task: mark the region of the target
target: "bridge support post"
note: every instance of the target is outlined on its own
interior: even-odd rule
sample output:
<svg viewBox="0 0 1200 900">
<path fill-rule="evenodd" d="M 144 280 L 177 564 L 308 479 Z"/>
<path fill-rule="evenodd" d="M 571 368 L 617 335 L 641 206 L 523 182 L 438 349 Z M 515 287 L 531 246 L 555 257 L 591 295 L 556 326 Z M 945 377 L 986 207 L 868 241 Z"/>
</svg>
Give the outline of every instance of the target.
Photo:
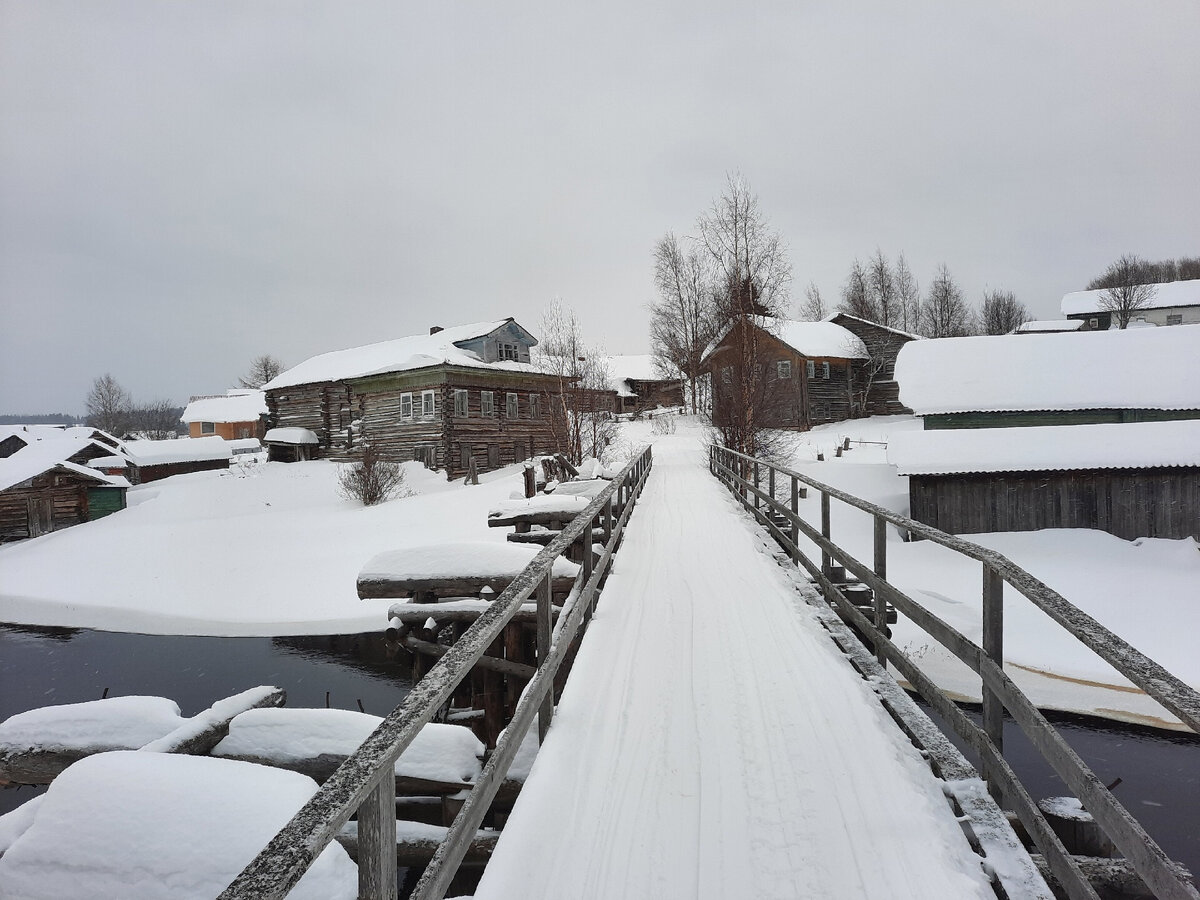
<svg viewBox="0 0 1200 900">
<path fill-rule="evenodd" d="M 550 652 L 552 635 L 551 580 L 549 571 L 538 587 L 537 602 L 536 634 L 537 646 L 537 665 L 540 669 L 545 664 Z M 544 741 L 553 717 L 554 692 L 552 687 L 547 691 L 539 708 L 538 723 L 539 745 Z"/>
<path fill-rule="evenodd" d="M 873 571 L 880 580 L 886 581 L 887 574 L 886 555 L 886 520 L 876 514 L 874 518 L 874 548 Z M 887 600 L 881 591 L 877 590 L 874 593 L 874 615 L 876 629 L 882 634 L 887 634 Z M 882 642 L 876 645 L 876 658 L 880 665 L 886 669 L 887 661 Z"/>
<path fill-rule="evenodd" d="M 998 572 L 985 562 L 983 568 L 982 608 L 983 651 L 999 668 L 1003 669 L 1003 580 Z M 1001 699 L 984 680 L 981 690 L 984 731 L 999 753 L 1003 755 L 1003 704 Z M 999 786 L 990 776 L 988 782 L 990 792 L 999 800 Z"/>
<path fill-rule="evenodd" d="M 390 767 L 358 808 L 359 840 L 358 870 L 359 874 L 359 898 L 366 900 L 395 900 L 398 893 L 396 807 L 395 780 Z"/>
</svg>

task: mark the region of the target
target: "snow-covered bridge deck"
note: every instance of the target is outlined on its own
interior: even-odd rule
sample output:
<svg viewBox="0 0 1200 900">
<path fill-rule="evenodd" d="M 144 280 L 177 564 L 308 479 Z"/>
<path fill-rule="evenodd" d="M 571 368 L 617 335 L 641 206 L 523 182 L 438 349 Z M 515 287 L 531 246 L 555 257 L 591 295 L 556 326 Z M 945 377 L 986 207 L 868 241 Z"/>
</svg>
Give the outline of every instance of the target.
<svg viewBox="0 0 1200 900">
<path fill-rule="evenodd" d="M 476 894 L 479 898 L 780 897 L 994 898 L 992 888 L 926 763 L 828 637 L 730 496 L 709 473 L 695 437 L 682 435 L 655 443 L 655 463 L 546 740 Z"/>
</svg>

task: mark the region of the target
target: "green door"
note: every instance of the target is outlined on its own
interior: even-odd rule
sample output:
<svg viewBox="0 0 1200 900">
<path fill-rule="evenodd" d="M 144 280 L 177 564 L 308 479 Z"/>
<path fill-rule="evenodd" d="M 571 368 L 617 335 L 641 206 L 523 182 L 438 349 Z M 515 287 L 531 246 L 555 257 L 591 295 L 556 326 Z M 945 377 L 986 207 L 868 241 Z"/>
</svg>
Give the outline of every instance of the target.
<svg viewBox="0 0 1200 900">
<path fill-rule="evenodd" d="M 88 501 L 89 521 L 98 519 L 125 508 L 125 489 L 114 487 L 97 487 L 88 489 Z"/>
</svg>

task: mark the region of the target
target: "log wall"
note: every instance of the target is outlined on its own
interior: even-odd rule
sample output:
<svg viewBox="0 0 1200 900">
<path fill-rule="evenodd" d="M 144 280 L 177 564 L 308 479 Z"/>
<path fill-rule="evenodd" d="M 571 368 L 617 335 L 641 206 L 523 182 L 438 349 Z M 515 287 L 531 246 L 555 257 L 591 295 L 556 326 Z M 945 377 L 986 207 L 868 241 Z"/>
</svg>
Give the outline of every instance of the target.
<svg viewBox="0 0 1200 900">
<path fill-rule="evenodd" d="M 0 493 L 0 542 L 25 539 L 42 531 L 49 532 L 88 521 L 88 506 L 87 487 L 97 482 L 71 473 L 59 472 L 46 472 L 25 483 L 10 488 Z M 30 521 L 31 503 L 35 517 L 40 514 L 45 525 L 42 529 Z"/>
<path fill-rule="evenodd" d="M 1190 536 L 1200 540 L 1200 468 L 1159 468 L 1155 469 L 925 476 L 910 476 L 910 501 L 912 518 L 953 534 L 1035 530 L 1045 528 L 1086 528 L 1103 530 L 1129 541 L 1141 537 L 1182 538 Z"/>
</svg>

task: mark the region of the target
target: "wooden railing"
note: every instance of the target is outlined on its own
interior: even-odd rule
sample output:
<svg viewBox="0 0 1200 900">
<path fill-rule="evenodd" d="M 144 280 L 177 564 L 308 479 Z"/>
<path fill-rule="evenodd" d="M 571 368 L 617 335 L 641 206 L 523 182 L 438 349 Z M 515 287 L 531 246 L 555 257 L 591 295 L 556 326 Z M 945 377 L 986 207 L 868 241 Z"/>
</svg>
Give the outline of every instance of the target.
<svg viewBox="0 0 1200 900">
<path fill-rule="evenodd" d="M 1098 897 L 1074 858 L 1069 854 L 1003 757 L 1003 717 L 1006 710 L 1105 832 L 1157 898 L 1198 900 L 1200 893 L 1181 876 L 1165 854 L 1003 670 L 1003 589 L 1005 582 L 1200 735 L 1200 694 L 1001 554 L 887 510 L 791 470 L 716 445 L 710 449 L 710 469 L 820 585 L 823 595 L 844 620 L 867 636 L 881 665 L 891 664 L 979 755 L 990 789 L 1005 799 L 1042 853 L 1051 872 L 1072 900 Z M 982 563 L 982 647 L 887 582 L 886 529 L 889 523 L 913 536 L 931 540 Z M 885 627 L 888 602 L 982 677 L 983 723 L 982 730 L 890 640 Z M 870 514 L 874 520 L 872 565 L 859 561 L 831 540 L 831 498 Z M 874 605 L 870 617 L 849 601 L 830 577 L 835 562 L 874 590 Z M 810 488 L 820 492 L 821 526 L 819 530 L 799 515 L 799 499 Z M 801 534 L 822 550 L 819 566 L 800 550 Z M 772 514 L 788 523 L 782 528 L 772 518 Z M 776 499 L 781 488 L 787 499 Z"/>
<path fill-rule="evenodd" d="M 513 716 L 411 897 L 432 900 L 444 896 L 535 717 L 543 738 L 552 720 L 554 679 L 576 635 L 592 614 L 598 591 L 653 461 L 648 446 L 568 525 L 490 605 L 356 751 L 222 893 L 221 900 L 258 900 L 284 897 L 353 815 L 357 815 L 359 842 L 359 898 L 395 898 L 397 891 L 396 805 L 394 764 L 531 595 L 537 592 L 537 666 L 518 703 Z M 552 631 L 550 570 L 555 559 L 576 542 L 582 542 L 580 573 Z M 609 535 L 600 556 L 592 558 L 593 525 L 600 519 Z"/>
</svg>

